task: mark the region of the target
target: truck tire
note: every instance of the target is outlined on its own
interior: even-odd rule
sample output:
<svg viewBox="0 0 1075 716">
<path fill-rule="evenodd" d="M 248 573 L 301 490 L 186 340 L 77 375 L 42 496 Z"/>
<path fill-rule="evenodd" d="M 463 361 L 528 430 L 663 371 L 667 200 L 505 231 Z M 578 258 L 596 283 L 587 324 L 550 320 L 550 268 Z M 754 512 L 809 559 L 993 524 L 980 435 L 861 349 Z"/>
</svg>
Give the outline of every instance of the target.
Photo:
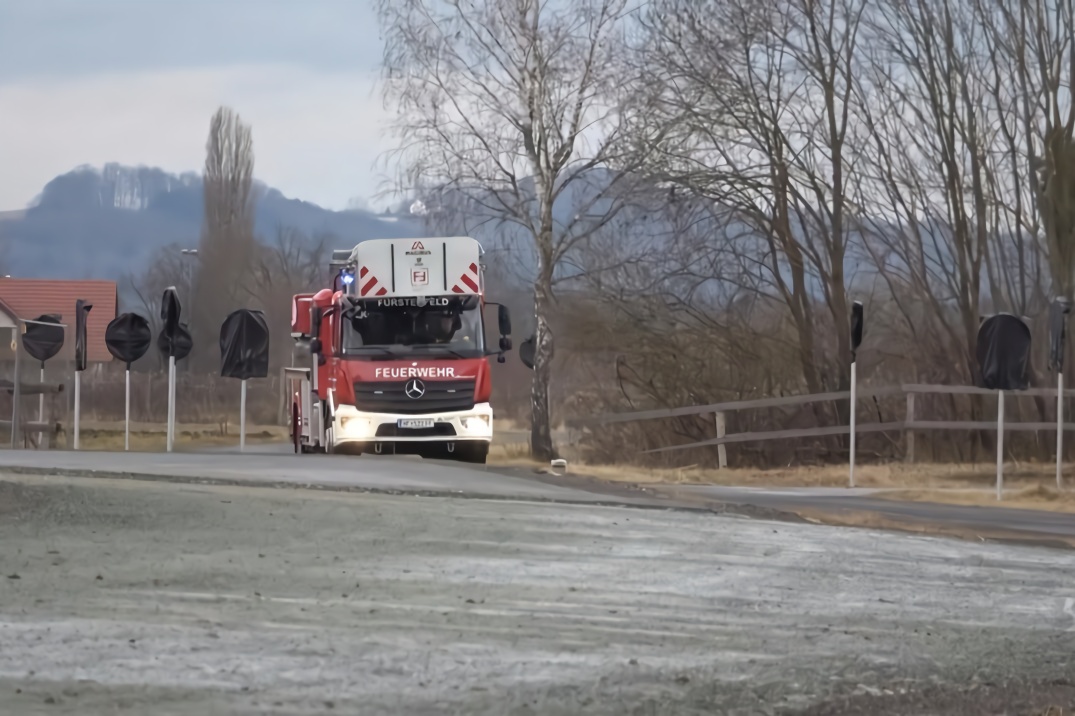
<svg viewBox="0 0 1075 716">
<path fill-rule="evenodd" d="M 455 450 L 456 459 L 460 461 L 475 464 L 486 464 L 489 450 L 489 444 L 484 442 L 458 443 Z"/>
</svg>

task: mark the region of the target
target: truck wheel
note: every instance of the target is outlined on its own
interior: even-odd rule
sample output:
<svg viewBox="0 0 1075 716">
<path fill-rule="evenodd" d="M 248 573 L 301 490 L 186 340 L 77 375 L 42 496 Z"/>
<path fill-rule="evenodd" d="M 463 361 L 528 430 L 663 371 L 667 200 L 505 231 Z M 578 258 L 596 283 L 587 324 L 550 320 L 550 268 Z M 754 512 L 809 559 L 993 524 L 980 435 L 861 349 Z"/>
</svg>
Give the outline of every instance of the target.
<svg viewBox="0 0 1075 716">
<path fill-rule="evenodd" d="M 486 464 L 490 444 L 482 442 L 475 442 L 473 443 L 464 443 L 456 445 L 455 454 L 459 461 L 476 464 Z"/>
</svg>

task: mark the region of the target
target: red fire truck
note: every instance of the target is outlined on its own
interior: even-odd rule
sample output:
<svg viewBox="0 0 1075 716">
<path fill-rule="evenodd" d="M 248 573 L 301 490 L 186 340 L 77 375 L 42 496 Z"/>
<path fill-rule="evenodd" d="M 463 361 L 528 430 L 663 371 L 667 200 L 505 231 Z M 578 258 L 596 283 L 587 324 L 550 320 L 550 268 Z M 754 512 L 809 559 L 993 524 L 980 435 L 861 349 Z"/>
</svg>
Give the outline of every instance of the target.
<svg viewBox="0 0 1075 716">
<path fill-rule="evenodd" d="M 292 332 L 300 365 L 286 370 L 292 387 L 291 430 L 295 452 L 400 453 L 484 463 L 494 434 L 489 357 L 495 355 L 501 364 L 512 347 L 510 317 L 506 306 L 485 302 L 481 244 L 468 236 L 418 239 L 372 239 L 332 255 L 333 287 L 293 297 Z M 484 318 L 486 306 L 497 305 L 499 341 L 495 350 L 488 349 Z"/>
</svg>

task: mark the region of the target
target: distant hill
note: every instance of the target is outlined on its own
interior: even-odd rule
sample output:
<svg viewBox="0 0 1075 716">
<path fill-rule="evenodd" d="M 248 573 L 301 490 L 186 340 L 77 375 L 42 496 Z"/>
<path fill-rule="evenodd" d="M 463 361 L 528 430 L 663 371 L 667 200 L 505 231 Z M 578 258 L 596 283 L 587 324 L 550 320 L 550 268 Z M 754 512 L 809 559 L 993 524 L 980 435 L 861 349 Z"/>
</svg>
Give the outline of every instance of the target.
<svg viewBox="0 0 1075 716">
<path fill-rule="evenodd" d="M 50 181 L 27 210 L 0 212 L 1 259 L 4 272 L 15 276 L 65 279 L 86 278 L 117 279 L 144 266 L 155 249 L 174 243 L 196 247 L 202 223 L 202 183 L 199 175 L 192 173 L 176 175 L 153 168 L 107 164 L 103 168 L 79 167 Z M 281 226 L 293 227 L 309 235 L 333 235 L 339 239 L 341 248 L 367 238 L 391 238 L 426 235 L 423 225 L 408 214 L 379 214 L 359 209 L 333 212 L 306 201 L 285 197 L 280 191 L 261 184 L 256 212 L 256 231 L 269 240 Z"/>
<path fill-rule="evenodd" d="M 202 219 L 202 182 L 197 173 L 174 175 L 159 169 L 108 164 L 101 168 L 81 167 L 51 180 L 27 210 L 0 212 L 0 272 L 15 276 L 59 279 L 96 278 L 117 280 L 144 267 L 156 249 L 174 243 L 196 247 Z M 332 248 L 345 248 L 367 238 L 423 237 L 448 233 L 469 235 L 479 240 L 487 251 L 486 260 L 497 272 L 508 272 L 513 284 L 524 287 L 536 275 L 537 257 L 528 231 L 487 208 L 500 205 L 492 194 L 454 189 L 423 197 L 424 217 L 403 209 L 380 214 L 365 210 L 358 201 L 347 211 L 333 211 L 284 195 L 277 190 L 260 184 L 255 227 L 261 237 L 271 240 L 279 227 L 291 227 L 311 236 L 331 236 Z M 768 250 L 764 241 L 727 211 L 709 209 L 692 221 L 695 245 L 677 239 L 677 225 L 683 222 L 683 208 L 675 220 L 664 190 L 657 191 L 640 204 L 630 206 L 592 237 L 570 244 L 555 273 L 562 280 L 584 272 L 616 266 L 620 279 L 646 286 L 659 273 L 694 275 L 696 271 L 708 276 L 708 291 L 735 290 L 736 282 L 725 282 L 725 272 L 736 270 L 735 257 L 707 253 L 732 236 L 739 256 L 744 252 L 764 256 Z M 597 168 L 560 195 L 553 212 L 557 233 L 572 228 L 585 232 L 589 215 L 600 218 L 608 201 L 601 199 L 615 175 Z M 871 240 L 853 229 L 848 237 L 848 270 L 861 291 L 877 277 L 872 255 L 886 255 L 891 269 L 901 270 L 900 261 L 886 249 L 882 236 L 894 241 L 904 230 L 881 219 L 869 220 Z M 926 247 L 931 261 L 949 264 L 943 227 L 922 225 L 923 233 L 940 231 L 938 248 Z M 531 180 L 520 183 L 524 200 L 534 201 Z M 821 292 L 816 277 L 811 277 L 811 289 Z M 878 242 L 872 252 L 866 250 L 867 242 Z M 695 255 L 706 244 L 705 255 Z"/>
</svg>

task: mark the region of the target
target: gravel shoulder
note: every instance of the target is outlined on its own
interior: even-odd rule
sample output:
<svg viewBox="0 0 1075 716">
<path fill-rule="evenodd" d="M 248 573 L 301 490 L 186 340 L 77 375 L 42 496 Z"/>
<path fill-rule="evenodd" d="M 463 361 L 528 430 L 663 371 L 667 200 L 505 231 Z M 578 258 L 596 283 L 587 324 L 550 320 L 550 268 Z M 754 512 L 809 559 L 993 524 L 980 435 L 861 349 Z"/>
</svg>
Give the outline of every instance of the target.
<svg viewBox="0 0 1075 716">
<path fill-rule="evenodd" d="M 478 714 L 1040 713 L 1051 704 L 1075 709 L 1069 678 L 1075 673 L 1075 556 L 1069 552 L 681 511 L 588 505 L 445 498 L 22 475 L 0 481 L 0 714 L 154 713 L 159 714 L 459 713 Z"/>
</svg>

